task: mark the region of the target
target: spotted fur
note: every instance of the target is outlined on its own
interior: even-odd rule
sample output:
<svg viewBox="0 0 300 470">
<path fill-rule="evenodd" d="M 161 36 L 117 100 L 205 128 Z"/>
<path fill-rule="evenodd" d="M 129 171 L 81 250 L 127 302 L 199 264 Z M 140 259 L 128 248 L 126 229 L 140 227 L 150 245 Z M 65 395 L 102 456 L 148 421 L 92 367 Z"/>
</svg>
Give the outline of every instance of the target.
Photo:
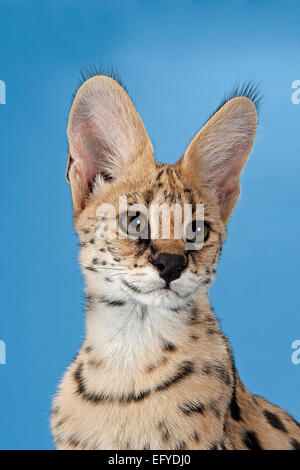
<svg viewBox="0 0 300 470">
<path fill-rule="evenodd" d="M 223 450 L 300 449 L 300 425 L 283 410 L 248 391 L 241 382 L 235 367 L 229 342 L 222 332 L 207 297 L 208 290 L 213 281 L 226 235 L 226 225 L 239 195 L 239 176 L 251 150 L 256 128 L 256 113 L 249 91 L 226 102 L 195 136 L 184 155 L 175 165 L 156 163 L 153 158 L 153 149 L 144 127 L 125 90 L 111 77 L 97 76 L 86 81 L 78 91 L 71 111 L 68 130 L 70 148 L 67 178 L 71 185 L 75 227 L 80 239 L 80 261 L 86 284 L 86 336 L 82 348 L 64 375 L 53 404 L 51 426 L 57 449 L 200 449 Z M 118 239 L 102 240 L 97 234 L 97 207 L 103 203 L 110 203 L 118 209 L 119 195 L 127 195 L 128 200 L 149 206 L 153 203 L 204 204 L 208 233 L 202 249 L 187 252 L 185 240 L 148 239 L 144 240 Z M 185 257 L 186 265 L 180 276 L 166 289 L 154 261 L 161 252 Z"/>
</svg>

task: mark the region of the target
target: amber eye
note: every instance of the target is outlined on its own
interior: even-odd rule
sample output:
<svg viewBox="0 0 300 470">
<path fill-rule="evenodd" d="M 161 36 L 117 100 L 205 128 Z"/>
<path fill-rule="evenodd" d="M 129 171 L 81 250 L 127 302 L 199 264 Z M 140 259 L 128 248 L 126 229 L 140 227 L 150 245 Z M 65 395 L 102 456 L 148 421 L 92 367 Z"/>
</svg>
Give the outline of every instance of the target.
<svg viewBox="0 0 300 470">
<path fill-rule="evenodd" d="M 120 214 L 119 219 L 119 226 L 123 233 L 127 234 L 131 238 L 138 239 L 136 238 L 141 238 L 145 239 L 148 238 L 148 220 L 145 214 L 139 211 L 135 212 L 129 212 L 131 211 Z"/>
<path fill-rule="evenodd" d="M 185 231 L 186 241 L 190 243 L 196 243 L 201 241 L 205 241 L 204 242 L 208 239 L 210 227 L 208 222 L 204 222 L 203 220 L 192 220 L 187 226 Z"/>
</svg>

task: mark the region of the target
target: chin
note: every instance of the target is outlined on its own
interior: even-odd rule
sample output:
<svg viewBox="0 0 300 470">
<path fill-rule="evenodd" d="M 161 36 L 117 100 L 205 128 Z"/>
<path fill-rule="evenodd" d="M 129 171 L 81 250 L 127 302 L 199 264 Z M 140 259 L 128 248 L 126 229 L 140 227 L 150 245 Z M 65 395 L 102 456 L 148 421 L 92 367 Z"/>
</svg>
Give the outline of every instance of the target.
<svg viewBox="0 0 300 470">
<path fill-rule="evenodd" d="M 171 289 L 160 288 L 144 294 L 140 293 L 136 295 L 136 300 L 148 306 L 165 308 L 170 309 L 174 309 L 183 307 L 189 302 L 191 295 L 183 296 L 179 296 L 176 292 Z"/>
</svg>

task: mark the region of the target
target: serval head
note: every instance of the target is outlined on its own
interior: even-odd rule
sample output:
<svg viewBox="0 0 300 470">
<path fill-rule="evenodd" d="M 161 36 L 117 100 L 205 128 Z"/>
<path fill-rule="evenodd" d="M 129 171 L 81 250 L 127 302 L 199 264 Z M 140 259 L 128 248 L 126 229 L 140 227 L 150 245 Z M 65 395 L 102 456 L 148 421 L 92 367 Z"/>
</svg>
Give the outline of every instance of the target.
<svg viewBox="0 0 300 470">
<path fill-rule="evenodd" d="M 81 250 L 80 259 L 86 280 L 88 293 L 116 305 L 130 301 L 145 305 L 162 306 L 172 309 L 178 309 L 194 299 L 196 295 L 206 292 L 213 279 L 225 236 L 227 223 L 240 194 L 239 179 L 252 147 L 257 129 L 257 90 L 248 84 L 226 100 L 193 138 L 180 160 L 174 165 L 158 163 L 154 160 L 152 144 L 141 119 L 123 86 L 111 76 L 97 75 L 85 81 L 76 94 L 70 113 L 68 126 L 69 154 L 67 179 L 71 186 L 75 227 L 80 239 Z M 175 208 L 191 207 L 190 218 L 182 221 L 182 230 L 175 237 L 176 213 Z M 149 216 L 151 207 L 162 207 L 170 209 L 169 213 L 159 212 L 157 219 Z M 161 227 L 166 218 L 170 220 L 168 236 L 163 233 Z M 127 201 L 128 206 L 122 207 L 119 199 Z M 105 232 L 100 230 L 104 223 L 108 224 Z M 198 205 L 203 211 L 197 212 Z"/>
</svg>

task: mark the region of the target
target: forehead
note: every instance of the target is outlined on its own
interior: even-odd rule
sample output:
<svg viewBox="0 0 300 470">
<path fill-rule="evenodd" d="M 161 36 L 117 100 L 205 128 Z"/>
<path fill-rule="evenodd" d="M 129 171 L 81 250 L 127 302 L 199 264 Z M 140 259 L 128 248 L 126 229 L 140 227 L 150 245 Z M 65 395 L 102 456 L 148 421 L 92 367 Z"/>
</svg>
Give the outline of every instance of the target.
<svg viewBox="0 0 300 470">
<path fill-rule="evenodd" d="M 204 188 L 187 180 L 178 167 L 168 164 L 156 163 L 150 168 L 133 167 L 128 175 L 117 182 L 107 184 L 104 191 L 100 188 L 94 192 L 94 196 L 90 200 L 87 210 L 91 216 L 99 204 L 105 203 L 112 204 L 119 213 L 119 197 L 126 196 L 128 205 L 136 204 L 141 204 L 148 207 L 152 204 L 165 204 L 170 206 L 177 203 L 181 205 L 190 204 L 194 212 L 197 204 L 203 204 L 205 216 L 217 216 L 216 204 L 214 200 Z"/>
<path fill-rule="evenodd" d="M 203 198 L 201 190 L 185 181 L 183 177 L 175 167 L 169 164 L 156 163 L 155 166 L 144 173 L 132 171 L 129 176 L 127 181 L 124 181 L 119 185 L 112 187 L 112 191 L 108 193 L 106 199 L 112 202 L 121 195 L 127 196 L 129 204 L 137 202 L 149 205 L 154 202 L 159 203 L 163 202 L 168 204 L 181 203 L 188 203 L 193 204 L 201 201 Z"/>
</svg>

